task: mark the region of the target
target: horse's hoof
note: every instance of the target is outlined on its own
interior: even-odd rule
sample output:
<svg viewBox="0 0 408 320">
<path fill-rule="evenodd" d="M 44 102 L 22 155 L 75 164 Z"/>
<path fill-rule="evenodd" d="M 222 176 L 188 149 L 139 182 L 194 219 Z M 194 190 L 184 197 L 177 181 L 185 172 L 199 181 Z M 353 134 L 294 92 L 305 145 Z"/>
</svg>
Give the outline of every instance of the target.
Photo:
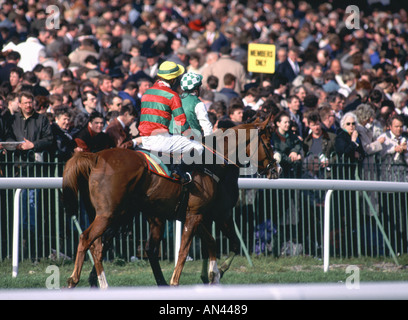
<svg viewBox="0 0 408 320">
<path fill-rule="evenodd" d="M 200 276 L 201 280 L 202 280 L 203 284 L 209 284 L 210 281 L 209 280 L 208 276 Z"/>
<path fill-rule="evenodd" d="M 72 278 L 72 277 L 67 280 L 68 288 L 72 289 L 75 288 L 78 282 L 75 282 Z"/>
<path fill-rule="evenodd" d="M 220 282 L 220 273 L 218 272 L 209 272 L 209 276 L 210 284 L 212 285 L 221 283 Z"/>
</svg>

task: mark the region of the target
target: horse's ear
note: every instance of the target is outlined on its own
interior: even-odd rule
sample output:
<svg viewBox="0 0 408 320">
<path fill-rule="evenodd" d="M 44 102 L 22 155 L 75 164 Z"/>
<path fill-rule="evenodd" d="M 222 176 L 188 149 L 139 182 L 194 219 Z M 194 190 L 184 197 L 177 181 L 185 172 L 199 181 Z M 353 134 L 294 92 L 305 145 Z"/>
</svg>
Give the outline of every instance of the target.
<svg viewBox="0 0 408 320">
<path fill-rule="evenodd" d="M 251 122 L 256 123 L 260 123 L 260 119 L 258 115 L 255 119 L 253 117 Z"/>
<path fill-rule="evenodd" d="M 259 124 L 258 128 L 261 130 L 265 129 L 271 120 L 272 118 L 273 120 L 272 115 L 272 113 L 270 113 L 264 121 Z M 259 120 L 258 118 L 257 120 Z"/>
</svg>

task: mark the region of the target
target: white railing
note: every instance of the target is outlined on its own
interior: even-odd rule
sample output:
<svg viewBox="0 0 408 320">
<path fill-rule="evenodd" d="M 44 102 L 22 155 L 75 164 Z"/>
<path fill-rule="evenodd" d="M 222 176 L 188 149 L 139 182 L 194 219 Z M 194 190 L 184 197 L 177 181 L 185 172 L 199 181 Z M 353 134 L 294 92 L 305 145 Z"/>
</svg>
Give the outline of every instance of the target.
<svg viewBox="0 0 408 320">
<path fill-rule="evenodd" d="M 361 282 L 358 286 L 358 290 L 343 283 L 317 283 L 263 284 L 211 286 L 197 285 L 183 285 L 178 287 L 150 286 L 128 287 L 111 287 L 107 290 L 97 290 L 79 287 L 74 290 L 24 289 L 10 289 L 0 290 L 0 300 L 56 300 L 73 301 L 96 300 L 131 300 L 143 303 L 147 300 L 154 300 L 156 309 L 176 304 L 181 300 L 185 308 L 194 309 L 194 314 L 205 314 L 205 308 L 209 306 L 211 314 L 220 315 L 225 315 L 225 304 L 216 301 L 228 298 L 236 307 L 232 310 L 238 319 L 243 314 L 253 314 L 257 311 L 258 301 L 283 300 L 388 300 L 408 300 L 408 283 L 404 281 L 381 282 Z M 224 306 L 224 311 L 218 311 Z"/>
<path fill-rule="evenodd" d="M 300 190 L 326 190 L 324 210 L 324 245 L 323 243 L 324 272 L 329 271 L 330 227 L 330 202 L 333 191 L 360 191 L 383 192 L 408 192 L 408 183 L 404 182 L 366 181 L 368 180 L 333 180 L 311 179 L 284 179 L 272 180 L 264 179 L 242 178 L 239 181 L 239 188 L 244 189 L 277 189 Z M 372 215 L 376 221 L 378 227 L 382 233 L 385 241 L 396 264 L 398 265 L 398 261 L 383 228 L 377 214 Z"/>
<path fill-rule="evenodd" d="M 16 189 L 14 196 L 13 226 L 13 235 L 12 258 L 12 277 L 17 277 L 18 271 L 18 264 L 19 246 L 18 246 L 20 218 L 20 195 L 22 189 L 57 189 L 62 187 L 62 178 L 0 178 L 0 189 Z"/>
<path fill-rule="evenodd" d="M 399 192 L 408 192 L 408 183 L 401 182 L 397 182 L 342 180 L 298 179 L 283 179 L 271 180 L 260 178 L 239 178 L 239 188 L 244 189 L 276 189 L 299 190 L 326 190 L 324 218 L 324 272 L 327 272 L 329 268 L 329 255 L 330 241 L 329 237 L 330 217 L 330 203 L 332 192 L 336 190 L 351 191 Z M 19 198 L 21 189 L 57 189 L 62 187 L 62 178 L 0 178 L 0 189 L 17 189 L 14 200 L 13 233 L 13 277 L 16 277 L 18 272 L 18 248 L 19 226 Z M 391 248 L 380 221 L 376 215 L 374 215 L 378 226 L 383 234 L 393 256 L 395 262 L 398 264 L 395 254 Z M 181 233 L 181 228 L 177 228 L 179 233 Z M 180 234 L 174 238 L 179 239 Z"/>
</svg>

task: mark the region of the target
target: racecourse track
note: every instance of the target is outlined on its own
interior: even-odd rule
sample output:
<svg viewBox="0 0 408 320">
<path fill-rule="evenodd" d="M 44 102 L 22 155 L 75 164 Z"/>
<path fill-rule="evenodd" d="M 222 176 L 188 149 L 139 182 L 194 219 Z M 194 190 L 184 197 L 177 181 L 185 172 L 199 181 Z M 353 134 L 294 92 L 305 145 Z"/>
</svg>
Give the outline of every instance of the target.
<svg viewBox="0 0 408 320">
<path fill-rule="evenodd" d="M 408 281 L 406 282 L 367 282 L 349 286 L 345 283 L 327 284 L 287 284 L 265 285 L 229 285 L 207 286 L 199 285 L 191 286 L 169 287 L 140 287 L 110 288 L 106 290 L 77 288 L 72 290 L 68 289 L 49 290 L 45 289 L 13 289 L 0 291 L 0 300 L 168 300 L 232 300 L 236 301 L 243 300 L 385 300 L 389 299 L 396 300 L 408 300 Z"/>
</svg>

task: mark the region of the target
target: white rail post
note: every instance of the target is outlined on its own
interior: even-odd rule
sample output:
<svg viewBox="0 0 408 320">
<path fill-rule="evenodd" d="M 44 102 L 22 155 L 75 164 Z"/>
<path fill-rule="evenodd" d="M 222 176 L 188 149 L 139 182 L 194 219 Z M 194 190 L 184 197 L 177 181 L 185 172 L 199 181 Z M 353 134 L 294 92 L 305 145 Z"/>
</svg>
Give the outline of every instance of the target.
<svg viewBox="0 0 408 320">
<path fill-rule="evenodd" d="M 174 253 L 175 251 L 175 266 L 177 265 L 179 252 L 181 244 L 182 225 L 182 222 L 178 220 L 176 220 L 175 223 L 175 237 L 174 241 L 175 247 Z"/>
<path fill-rule="evenodd" d="M 324 258 L 324 272 L 328 272 L 329 268 L 330 246 L 330 203 L 331 197 L 333 190 L 328 190 L 326 193 L 325 199 L 324 214 L 324 254 L 323 252 Z"/>
<path fill-rule="evenodd" d="M 14 202 L 13 223 L 13 240 L 12 261 L 12 278 L 16 278 L 18 274 L 19 246 L 19 228 L 20 206 L 20 199 L 21 189 L 16 189 L 16 191 L 14 197 Z"/>
</svg>

